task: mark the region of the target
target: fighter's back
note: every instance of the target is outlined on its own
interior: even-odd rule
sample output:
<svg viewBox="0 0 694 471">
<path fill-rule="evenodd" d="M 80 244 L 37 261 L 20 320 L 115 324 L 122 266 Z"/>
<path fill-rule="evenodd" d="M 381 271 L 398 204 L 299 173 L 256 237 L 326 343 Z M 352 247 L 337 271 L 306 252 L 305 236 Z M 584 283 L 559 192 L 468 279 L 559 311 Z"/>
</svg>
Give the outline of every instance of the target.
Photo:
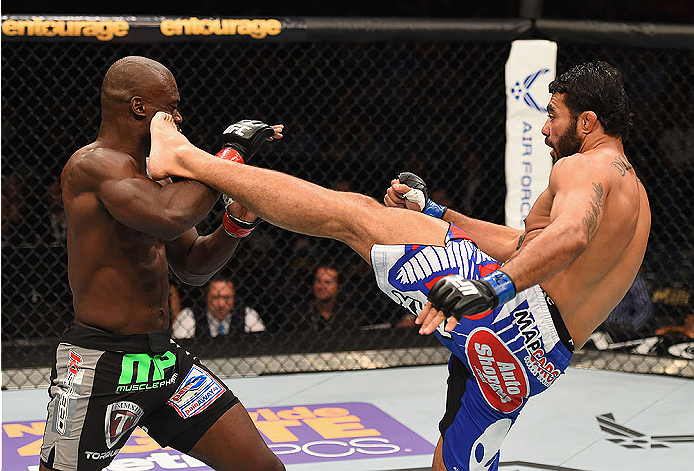
<svg viewBox="0 0 694 471">
<path fill-rule="evenodd" d="M 168 287 L 168 271 L 164 243 L 159 239 L 121 224 L 111 213 L 99 195 L 105 192 L 103 186 L 112 185 L 138 172 L 134 159 L 121 151 L 102 147 L 97 142 L 81 148 L 70 158 L 62 172 L 61 179 L 68 231 L 68 274 L 73 296 L 76 323 L 112 332 L 125 334 L 155 331 L 168 327 L 167 299 Z"/>
<path fill-rule="evenodd" d="M 608 146 L 598 148 L 560 160 L 552 171 L 548 192 L 542 196 L 549 199 L 550 219 L 554 217 L 552 206 L 556 198 L 566 196 L 561 193 L 561 186 L 569 185 L 588 187 L 591 194 L 591 205 L 575 209 L 584 212 L 580 222 L 588 228 L 589 240 L 582 253 L 561 271 L 541 284 L 557 305 L 576 345 L 581 346 L 592 332 L 607 316 L 623 297 L 631 285 L 642 263 L 650 229 L 650 211 L 647 195 L 633 168 L 619 148 Z M 539 202 L 538 209 L 547 208 L 547 202 Z M 529 226 L 533 223 L 529 214 Z M 553 193 L 559 187 L 559 193 Z"/>
</svg>

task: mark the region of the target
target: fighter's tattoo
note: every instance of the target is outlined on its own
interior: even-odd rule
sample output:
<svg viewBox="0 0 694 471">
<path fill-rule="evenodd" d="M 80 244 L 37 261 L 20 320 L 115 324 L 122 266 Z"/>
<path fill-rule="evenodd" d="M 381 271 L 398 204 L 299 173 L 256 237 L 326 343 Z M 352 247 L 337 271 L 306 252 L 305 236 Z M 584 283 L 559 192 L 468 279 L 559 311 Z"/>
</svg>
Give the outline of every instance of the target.
<svg viewBox="0 0 694 471">
<path fill-rule="evenodd" d="M 592 182 L 593 190 L 593 195 L 591 196 L 590 209 L 586 211 L 585 215 L 582 219 L 582 223 L 586 226 L 590 238 L 597 228 L 597 222 L 600 212 L 604 207 L 604 190 L 601 183 Z"/>
<path fill-rule="evenodd" d="M 523 233 L 519 238 L 517 248 L 516 246 L 516 250 L 519 250 L 527 234 L 525 233 Z"/>
<path fill-rule="evenodd" d="M 611 165 L 622 175 L 620 176 L 625 176 L 627 172 L 634 167 L 621 155 L 614 156 L 614 160 Z"/>
</svg>

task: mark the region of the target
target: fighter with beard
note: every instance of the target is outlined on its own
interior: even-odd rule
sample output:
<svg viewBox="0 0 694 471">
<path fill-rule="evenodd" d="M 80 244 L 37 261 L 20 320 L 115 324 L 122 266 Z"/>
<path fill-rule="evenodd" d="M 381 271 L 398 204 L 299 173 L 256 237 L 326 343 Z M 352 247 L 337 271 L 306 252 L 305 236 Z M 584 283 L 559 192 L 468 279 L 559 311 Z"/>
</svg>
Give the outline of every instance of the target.
<svg viewBox="0 0 694 471">
<path fill-rule="evenodd" d="M 541 193 L 525 220 L 524 231 L 474 219 L 429 200 L 424 181 L 415 175 L 406 173 L 393 180 L 383 200 L 387 207 L 403 207 L 438 217 L 463 229 L 476 242 L 480 249 L 502 263 L 500 271 L 508 274 L 517 289 L 536 282 L 551 299 L 552 314 L 561 313 L 561 320 L 552 315 L 557 328 L 563 321 L 576 348 L 582 346 L 590 334 L 609 315 L 609 308 L 620 301 L 628 286 L 613 269 L 626 263 L 634 269 L 641 265 L 650 227 L 650 212 L 647 195 L 624 152 L 623 144 L 631 124 L 628 101 L 620 72 L 603 61 L 577 65 L 550 83 L 549 90 L 552 95 L 547 107 L 548 118 L 542 129 L 553 163 L 547 190 Z M 433 469 L 441 469 L 441 455 L 449 465 L 456 437 L 470 422 L 460 417 L 471 401 L 469 364 L 452 355 L 450 360 L 446 412 L 440 423 L 441 438 L 436 450 Z M 428 332 L 443 320 L 443 314 L 429 303 L 417 319 Z M 450 307 L 464 296 L 451 285 L 445 286 L 453 296 L 445 306 L 437 305 L 442 310 L 458 319 L 461 313 Z M 489 469 L 497 469 L 498 457 Z M 529 330 L 520 330 L 527 337 Z"/>
<path fill-rule="evenodd" d="M 650 210 L 646 193 L 624 153 L 622 141 L 630 125 L 628 101 L 620 72 L 602 61 L 578 65 L 551 82 L 549 116 L 543 131 L 555 162 L 548 186 L 530 210 L 524 231 L 476 220 L 429 201 L 423 179 L 408 173 L 388 190 L 384 206 L 364 195 L 330 190 L 279 172 L 221 160 L 191 145 L 177 130 L 171 116 L 159 112 L 151 121 L 152 145 L 148 167 L 149 175 L 159 180 L 172 174 L 199 181 L 228 194 L 268 222 L 288 230 L 343 241 L 371 264 L 379 288 L 395 302 L 419 314 L 420 334 L 435 334 L 451 352 L 446 413 L 440 423 L 441 438 L 434 454 L 433 470 L 484 471 L 498 470 L 501 443 L 529 399 L 547 389 L 568 366 L 574 345 L 580 347 L 626 293 L 642 264 L 650 228 Z M 406 206 L 417 211 L 406 211 L 386 206 Z"/>
</svg>

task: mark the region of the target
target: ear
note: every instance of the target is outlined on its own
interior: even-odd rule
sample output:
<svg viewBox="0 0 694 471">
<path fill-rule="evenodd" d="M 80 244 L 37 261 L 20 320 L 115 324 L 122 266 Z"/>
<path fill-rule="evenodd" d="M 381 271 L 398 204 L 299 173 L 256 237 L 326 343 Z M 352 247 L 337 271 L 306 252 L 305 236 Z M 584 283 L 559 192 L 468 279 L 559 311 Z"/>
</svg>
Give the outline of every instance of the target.
<svg viewBox="0 0 694 471">
<path fill-rule="evenodd" d="M 597 116 L 595 112 L 591 111 L 585 111 L 580 114 L 578 119 L 577 124 L 579 131 L 583 134 L 588 134 L 592 132 L 599 125 L 599 121 Z"/>
<path fill-rule="evenodd" d="M 130 101 L 131 109 L 136 116 L 140 118 L 145 118 L 145 109 L 142 98 L 138 96 L 134 96 Z"/>
</svg>

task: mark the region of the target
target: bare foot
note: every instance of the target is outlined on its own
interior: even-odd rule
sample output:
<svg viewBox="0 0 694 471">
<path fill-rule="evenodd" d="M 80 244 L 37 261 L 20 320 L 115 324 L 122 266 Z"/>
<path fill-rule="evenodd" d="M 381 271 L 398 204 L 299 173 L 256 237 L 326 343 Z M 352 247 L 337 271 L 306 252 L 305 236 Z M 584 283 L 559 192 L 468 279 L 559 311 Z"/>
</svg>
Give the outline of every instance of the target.
<svg viewBox="0 0 694 471">
<path fill-rule="evenodd" d="M 147 173 L 150 178 L 156 181 L 161 180 L 169 176 L 182 176 L 183 170 L 178 163 L 177 150 L 190 145 L 189 140 L 179 132 L 173 117 L 169 114 L 164 112 L 157 112 L 150 122 L 151 145 L 150 154 L 147 160 Z"/>
</svg>

